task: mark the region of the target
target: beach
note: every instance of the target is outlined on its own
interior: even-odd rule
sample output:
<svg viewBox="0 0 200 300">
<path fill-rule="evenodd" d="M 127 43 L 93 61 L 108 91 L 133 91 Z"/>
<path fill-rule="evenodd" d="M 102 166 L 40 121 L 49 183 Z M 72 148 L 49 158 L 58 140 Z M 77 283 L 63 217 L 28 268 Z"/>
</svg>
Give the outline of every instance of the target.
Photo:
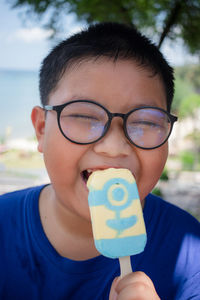
<svg viewBox="0 0 200 300">
<path fill-rule="evenodd" d="M 0 194 L 29 187 L 48 183 L 49 179 L 44 164 L 42 154 L 37 151 L 37 144 L 36 140 L 32 140 L 20 138 L 18 139 L 11 139 L 6 142 L 0 150 Z"/>
</svg>

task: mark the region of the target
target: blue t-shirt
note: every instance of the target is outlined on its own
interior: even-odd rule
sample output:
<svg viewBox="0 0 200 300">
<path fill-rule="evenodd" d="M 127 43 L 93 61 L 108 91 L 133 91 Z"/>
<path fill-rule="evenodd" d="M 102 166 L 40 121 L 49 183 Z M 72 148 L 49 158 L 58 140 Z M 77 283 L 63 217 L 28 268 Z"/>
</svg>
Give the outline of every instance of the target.
<svg viewBox="0 0 200 300">
<path fill-rule="evenodd" d="M 54 300 L 68 299 L 73 300 L 83 299 L 94 300 L 104 300 L 108 299 L 111 285 L 114 278 L 119 275 L 119 264 L 118 259 L 111 259 L 101 256 L 85 261 L 74 261 L 60 256 L 49 242 L 43 230 L 40 219 L 38 201 L 42 186 L 6 194 L 0 197 L 0 299 L 33 300 L 43 299 Z M 153 281 L 161 300 L 170 300 L 177 299 L 181 300 L 194 299 L 200 299 L 200 223 L 184 211 L 151 194 L 147 196 L 144 211 L 144 217 L 146 225 L 148 241 L 144 252 L 132 257 L 132 270 L 137 271 L 144 271 Z"/>
</svg>

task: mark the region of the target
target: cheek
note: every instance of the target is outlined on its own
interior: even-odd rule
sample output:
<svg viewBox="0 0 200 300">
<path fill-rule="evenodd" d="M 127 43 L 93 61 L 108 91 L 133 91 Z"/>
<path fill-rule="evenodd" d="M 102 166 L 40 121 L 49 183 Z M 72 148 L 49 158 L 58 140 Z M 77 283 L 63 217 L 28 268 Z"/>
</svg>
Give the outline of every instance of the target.
<svg viewBox="0 0 200 300">
<path fill-rule="evenodd" d="M 51 131 L 47 129 L 43 147 L 44 151 L 44 159 L 47 170 L 52 183 L 57 182 L 62 182 L 69 181 L 69 185 L 79 174 L 79 162 L 83 154 L 83 149 L 78 145 L 72 143 L 65 139 L 57 130 Z"/>
<path fill-rule="evenodd" d="M 167 159 L 168 153 L 168 146 L 167 144 L 158 149 L 152 150 L 151 150 L 144 154 L 143 158 L 141 158 L 141 169 L 140 176 L 138 182 L 138 187 L 141 200 L 143 201 L 145 198 L 152 190 L 157 183 L 161 175 Z"/>
</svg>

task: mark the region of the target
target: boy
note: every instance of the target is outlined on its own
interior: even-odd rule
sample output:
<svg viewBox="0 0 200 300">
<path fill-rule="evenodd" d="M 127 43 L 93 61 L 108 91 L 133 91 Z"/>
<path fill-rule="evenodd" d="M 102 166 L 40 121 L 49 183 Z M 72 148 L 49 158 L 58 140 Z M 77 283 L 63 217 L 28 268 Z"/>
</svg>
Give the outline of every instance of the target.
<svg viewBox="0 0 200 300">
<path fill-rule="evenodd" d="M 200 224 L 187 213 L 150 194 L 162 173 L 168 154 L 167 141 L 176 118 L 170 114 L 170 109 L 174 90 L 172 69 L 155 46 L 135 29 L 115 22 L 94 25 L 62 42 L 44 59 L 40 74 L 40 94 L 43 108 L 35 107 L 32 112 L 32 120 L 38 140 L 38 150 L 44 154 L 44 161 L 52 184 L 15 192 L 2 196 L 0 202 L 0 239 L 1 243 L 0 254 L 0 299 L 7 299 L 124 299 L 200 299 Z M 133 272 L 120 280 L 119 264 L 117 259 L 111 259 L 101 256 L 94 247 L 88 203 L 88 190 L 86 186 L 87 179 L 94 170 L 110 168 L 128 168 L 135 177 L 143 207 L 148 241 L 144 252 L 131 258 Z M 110 113 L 120 113 L 115 116 Z"/>
</svg>

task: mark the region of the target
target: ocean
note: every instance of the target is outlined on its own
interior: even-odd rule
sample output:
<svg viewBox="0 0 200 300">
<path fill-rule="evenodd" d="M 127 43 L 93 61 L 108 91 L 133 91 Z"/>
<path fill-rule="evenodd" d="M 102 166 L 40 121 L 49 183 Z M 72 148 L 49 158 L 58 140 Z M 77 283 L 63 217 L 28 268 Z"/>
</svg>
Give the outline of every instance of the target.
<svg viewBox="0 0 200 300">
<path fill-rule="evenodd" d="M 38 72 L 34 71 L 10 70 L 0 70 L 0 140 L 6 137 L 10 139 L 25 138 L 30 138 L 34 137 L 34 132 L 30 117 L 33 106 L 40 105 L 38 85 Z"/>
</svg>

